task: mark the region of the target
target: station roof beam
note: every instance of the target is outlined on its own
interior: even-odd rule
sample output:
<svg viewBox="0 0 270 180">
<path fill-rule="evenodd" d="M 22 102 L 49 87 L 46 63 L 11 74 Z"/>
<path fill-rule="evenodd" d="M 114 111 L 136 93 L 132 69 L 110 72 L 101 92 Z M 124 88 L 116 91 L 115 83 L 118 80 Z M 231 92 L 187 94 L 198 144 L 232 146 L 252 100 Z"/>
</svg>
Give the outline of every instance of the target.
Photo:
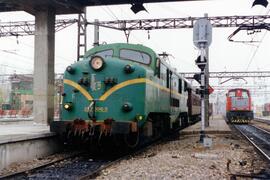
<svg viewBox="0 0 270 180">
<path fill-rule="evenodd" d="M 82 13 L 84 7 L 89 6 L 110 5 L 130 4 L 134 4 L 139 0 L 2 0 L 0 3 L 0 12 L 15 11 L 25 11 L 34 14 L 38 11 L 42 10 L 44 7 L 48 7 L 48 6 L 54 9 L 56 14 L 67 14 Z M 142 0 L 139 2 L 144 3 L 152 3 L 163 2 L 182 1 L 200 1 L 198 0 Z"/>
</svg>

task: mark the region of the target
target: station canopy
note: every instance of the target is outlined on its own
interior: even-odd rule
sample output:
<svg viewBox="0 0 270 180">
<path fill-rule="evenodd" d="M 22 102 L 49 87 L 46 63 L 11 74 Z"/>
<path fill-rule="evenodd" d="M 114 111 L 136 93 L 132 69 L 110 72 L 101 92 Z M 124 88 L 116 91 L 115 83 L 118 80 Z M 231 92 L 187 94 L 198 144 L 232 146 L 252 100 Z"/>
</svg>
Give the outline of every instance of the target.
<svg viewBox="0 0 270 180">
<path fill-rule="evenodd" d="M 49 7 L 55 9 L 56 14 L 65 14 L 80 13 L 85 6 L 89 6 L 110 5 L 131 4 L 140 3 L 155 3 L 159 2 L 186 1 L 197 1 L 195 0 L 1 0 L 0 3 L 0 12 L 17 11 L 25 11 L 32 14 L 36 14 L 34 13 L 42 10 Z"/>
</svg>

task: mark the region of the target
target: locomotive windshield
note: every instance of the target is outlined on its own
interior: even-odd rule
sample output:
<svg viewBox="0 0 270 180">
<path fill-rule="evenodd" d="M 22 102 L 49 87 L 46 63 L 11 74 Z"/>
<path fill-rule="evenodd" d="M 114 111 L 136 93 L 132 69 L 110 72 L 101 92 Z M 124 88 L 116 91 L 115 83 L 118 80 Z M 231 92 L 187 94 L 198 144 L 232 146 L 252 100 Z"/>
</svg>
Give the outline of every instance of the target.
<svg viewBox="0 0 270 180">
<path fill-rule="evenodd" d="M 248 93 L 245 91 L 242 92 L 242 97 L 244 98 L 248 98 Z"/>
<path fill-rule="evenodd" d="M 121 59 L 125 59 L 141 63 L 146 64 L 150 64 L 151 59 L 149 55 L 143 52 L 133 50 L 125 49 L 121 49 L 120 52 L 120 57 Z"/>
<path fill-rule="evenodd" d="M 94 55 L 97 55 L 102 57 L 103 58 L 112 57 L 113 55 L 113 50 L 111 49 L 107 50 L 101 51 L 95 53 Z"/>
<path fill-rule="evenodd" d="M 231 91 L 228 93 L 228 97 L 237 97 L 248 98 L 249 96 L 248 92 L 245 90 L 233 90 L 235 91 Z"/>
<path fill-rule="evenodd" d="M 235 97 L 235 91 L 230 91 L 232 92 L 229 92 L 228 96 L 231 97 Z"/>
</svg>

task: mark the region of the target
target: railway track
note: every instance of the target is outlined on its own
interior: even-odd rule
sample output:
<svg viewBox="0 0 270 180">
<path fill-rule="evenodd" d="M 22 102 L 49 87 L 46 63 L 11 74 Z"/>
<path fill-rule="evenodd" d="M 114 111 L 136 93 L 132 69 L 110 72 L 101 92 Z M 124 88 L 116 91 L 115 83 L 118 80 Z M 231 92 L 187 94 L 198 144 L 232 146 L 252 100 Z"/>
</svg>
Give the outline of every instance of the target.
<svg viewBox="0 0 270 180">
<path fill-rule="evenodd" d="M 270 140 L 269 142 L 270 136 L 270 132 L 267 131 L 261 128 L 251 125 L 234 125 L 235 128 L 251 143 L 264 157 L 266 159 L 270 162 Z"/>
<path fill-rule="evenodd" d="M 260 122 L 265 123 L 270 125 L 270 119 L 268 119 L 260 117 L 255 117 L 253 120 Z"/>
<path fill-rule="evenodd" d="M 90 155 L 85 153 L 78 153 L 78 154 L 63 158 L 43 164 L 33 168 L 24 170 L 22 171 L 0 176 L 0 179 L 29 179 L 33 180 L 48 179 L 55 179 L 53 180 L 62 179 L 60 180 L 67 179 L 77 179 L 81 180 L 86 179 L 92 179 L 96 177 L 101 171 L 118 162 L 122 160 L 127 159 L 131 157 L 136 154 L 139 154 L 145 151 L 152 146 L 167 141 L 176 137 L 174 134 L 164 138 L 151 143 L 145 145 L 137 149 L 127 153 L 112 156 L 104 157 L 99 156 L 97 157 L 93 157 Z"/>
<path fill-rule="evenodd" d="M 28 169 L 22 171 L 0 176 L 0 179 L 28 179 L 34 180 L 47 179 L 56 179 L 54 180 L 61 179 L 85 179 L 94 178 L 99 172 L 113 164 L 127 157 L 127 156 L 107 158 L 94 158 L 86 154 L 78 154 L 76 155 L 60 159 L 52 162 L 46 163 L 34 168 Z"/>
<path fill-rule="evenodd" d="M 32 172 L 41 169 L 45 168 L 58 163 L 64 161 L 68 159 L 71 159 L 76 157 L 79 156 L 85 152 L 76 152 L 74 153 L 68 153 L 68 154 L 63 156 L 63 157 L 58 158 L 48 161 L 47 161 L 35 166 L 14 172 L 6 174 L 0 175 L 0 179 L 16 179 L 16 177 L 23 177 Z"/>
<path fill-rule="evenodd" d="M 28 169 L 22 171 L 0 176 L 0 179 L 8 179 L 6 180 L 13 179 L 29 179 L 33 180 L 48 179 L 55 179 L 53 180 L 62 179 L 88 179 L 93 178 L 97 175 L 104 169 L 118 162 L 123 159 L 127 158 L 131 154 L 124 156 L 116 156 L 108 158 L 102 158 L 100 157 L 94 158 L 89 155 L 80 153 L 76 155 L 60 159 L 52 162 L 46 163 L 34 168 Z"/>
</svg>

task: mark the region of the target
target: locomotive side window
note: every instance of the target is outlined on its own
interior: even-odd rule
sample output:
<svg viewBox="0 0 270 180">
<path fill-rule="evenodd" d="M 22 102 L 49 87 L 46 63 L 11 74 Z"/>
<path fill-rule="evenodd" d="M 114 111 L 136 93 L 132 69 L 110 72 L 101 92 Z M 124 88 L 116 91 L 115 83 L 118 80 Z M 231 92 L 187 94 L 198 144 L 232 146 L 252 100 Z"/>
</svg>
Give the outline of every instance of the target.
<svg viewBox="0 0 270 180">
<path fill-rule="evenodd" d="M 162 85 L 165 86 L 166 84 L 166 73 L 167 69 L 166 66 L 161 63 L 160 64 L 160 78 L 162 81 Z"/>
<path fill-rule="evenodd" d="M 178 91 L 181 95 L 182 93 L 182 79 L 177 80 L 179 81 Z"/>
<path fill-rule="evenodd" d="M 174 73 L 172 76 L 172 88 L 174 91 L 178 91 L 178 79 L 176 75 Z"/>
<path fill-rule="evenodd" d="M 160 66 L 160 60 L 158 57 L 156 60 L 156 71 L 155 72 L 159 79 L 160 77 L 161 79 Z"/>
<path fill-rule="evenodd" d="M 103 58 L 112 57 L 113 55 L 113 50 L 111 49 L 107 50 L 101 51 L 95 53 L 94 55 L 97 55 L 102 57 Z"/>
<path fill-rule="evenodd" d="M 166 83 L 167 81 L 166 86 L 168 88 L 170 88 L 170 71 L 171 70 L 167 69 L 166 74 Z"/>
<path fill-rule="evenodd" d="M 150 64 L 151 60 L 151 59 L 150 55 L 147 54 L 143 52 L 133 50 L 125 49 L 121 49 L 120 52 L 120 57 L 121 59 L 125 59 L 141 63 L 146 64 Z"/>
</svg>

